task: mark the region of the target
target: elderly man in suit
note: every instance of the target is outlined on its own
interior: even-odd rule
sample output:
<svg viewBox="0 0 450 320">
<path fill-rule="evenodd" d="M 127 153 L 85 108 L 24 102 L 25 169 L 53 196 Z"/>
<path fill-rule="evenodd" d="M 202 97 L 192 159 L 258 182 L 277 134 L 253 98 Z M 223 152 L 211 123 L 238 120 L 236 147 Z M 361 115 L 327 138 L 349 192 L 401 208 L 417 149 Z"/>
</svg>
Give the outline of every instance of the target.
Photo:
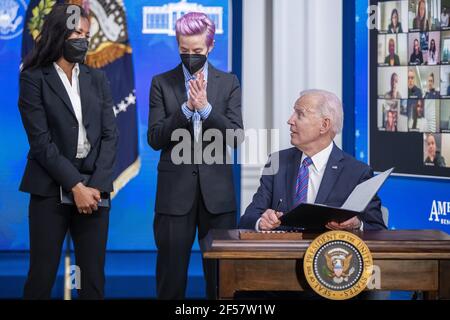
<svg viewBox="0 0 450 320">
<path fill-rule="evenodd" d="M 302 202 L 323 204 L 338 207 L 342 205 L 356 186 L 373 176 L 372 169 L 367 165 L 355 159 L 338 148 L 333 141 L 336 135 L 342 130 L 343 122 L 343 113 L 342 106 L 335 94 L 322 90 L 309 90 L 302 93 L 295 104 L 293 112 L 288 121 L 290 127 L 292 148 L 284 150 L 270 156 L 273 164 L 275 157 L 278 161 L 278 166 L 267 164 L 266 171 L 260 181 L 260 185 L 251 203 L 247 208 L 240 221 L 240 228 L 263 230 L 271 230 L 280 226 L 280 218 L 284 212 L 288 212 Z M 341 223 L 330 221 L 324 227 L 334 230 L 374 230 L 386 228 L 382 218 L 380 199 L 376 195 L 362 214 Z"/>
</svg>

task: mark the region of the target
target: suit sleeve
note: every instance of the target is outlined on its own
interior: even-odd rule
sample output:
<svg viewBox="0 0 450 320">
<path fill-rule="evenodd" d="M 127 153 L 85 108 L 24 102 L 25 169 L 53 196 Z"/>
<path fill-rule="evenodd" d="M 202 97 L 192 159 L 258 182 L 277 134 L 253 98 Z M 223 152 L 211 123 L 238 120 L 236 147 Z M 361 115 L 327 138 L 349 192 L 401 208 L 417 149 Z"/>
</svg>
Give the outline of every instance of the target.
<svg viewBox="0 0 450 320">
<path fill-rule="evenodd" d="M 20 78 L 19 109 L 30 147 L 30 157 L 36 160 L 47 172 L 52 179 L 58 184 L 62 186 L 66 191 L 70 191 L 77 183 L 83 180 L 82 176 L 69 160 L 61 154 L 58 148 L 52 139 L 46 114 L 41 97 L 42 93 L 41 79 L 32 78 L 31 72 L 21 72 Z"/>
<path fill-rule="evenodd" d="M 381 210 L 381 201 L 377 194 L 375 195 L 364 212 L 364 213 L 359 216 L 364 225 L 364 230 L 374 230 L 387 229 L 384 223 Z M 366 170 L 362 175 L 360 179 L 359 184 L 373 177 L 373 170 L 368 166 Z"/>
<path fill-rule="evenodd" d="M 271 207 L 272 202 L 272 198 L 274 177 L 274 173 L 271 169 L 270 158 L 269 161 L 265 166 L 265 169 L 267 174 L 263 174 L 260 179 L 260 185 L 257 191 L 254 195 L 252 201 L 245 211 L 244 215 L 240 219 L 239 228 L 244 229 L 250 229 L 254 230 L 257 221 L 265 211 Z"/>
<path fill-rule="evenodd" d="M 155 150 L 160 150 L 167 147 L 172 143 L 171 138 L 172 132 L 179 128 L 187 128 L 189 121 L 183 113 L 181 107 L 177 107 L 175 112 L 167 116 L 163 93 L 159 79 L 156 76 L 152 81 L 150 93 L 148 130 L 147 137 L 149 145 Z"/>
<path fill-rule="evenodd" d="M 102 72 L 101 84 L 102 102 L 102 120 L 101 124 L 102 128 L 101 132 L 100 151 L 95 163 L 95 168 L 90 180 L 88 186 L 95 188 L 102 192 L 109 192 L 113 191 L 111 186 L 113 181 L 114 167 L 116 157 L 118 140 L 118 131 L 116 123 L 116 120 L 113 109 L 114 104 L 111 94 L 110 84 L 104 72 Z"/>
<path fill-rule="evenodd" d="M 212 128 L 217 129 L 221 131 L 224 137 L 226 137 L 226 130 L 229 129 L 237 130 L 238 129 L 243 129 L 242 113 L 241 106 L 241 91 L 239 81 L 236 76 L 233 76 L 231 88 L 229 96 L 227 103 L 225 114 L 216 111 L 213 105 L 211 112 L 208 117 L 203 123 L 203 128 L 206 130 Z M 243 135 L 239 134 L 235 139 L 233 147 L 236 148 L 244 139 Z"/>
</svg>

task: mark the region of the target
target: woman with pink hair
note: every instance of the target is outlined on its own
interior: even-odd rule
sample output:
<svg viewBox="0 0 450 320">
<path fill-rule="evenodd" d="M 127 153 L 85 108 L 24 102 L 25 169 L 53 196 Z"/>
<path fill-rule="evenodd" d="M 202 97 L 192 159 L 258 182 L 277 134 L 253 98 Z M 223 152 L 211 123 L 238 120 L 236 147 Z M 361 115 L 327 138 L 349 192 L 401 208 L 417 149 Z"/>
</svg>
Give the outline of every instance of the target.
<svg viewBox="0 0 450 320">
<path fill-rule="evenodd" d="M 188 268 L 192 245 L 197 232 L 202 251 L 205 238 L 210 229 L 231 229 L 236 227 L 236 202 L 233 181 L 232 165 L 227 162 L 227 147 L 225 143 L 227 134 L 243 128 L 241 110 L 241 94 L 239 82 L 236 76 L 216 69 L 207 59 L 214 47 L 215 26 L 205 13 L 192 12 L 185 15 L 176 22 L 176 36 L 181 63 L 174 69 L 154 77 L 151 84 L 148 136 L 148 142 L 153 149 L 161 151 L 158 169 L 158 178 L 155 209 L 154 230 L 155 241 L 158 249 L 156 273 L 157 295 L 159 299 L 183 299 L 185 295 Z M 206 281 L 207 298 L 216 298 L 216 266 L 212 260 L 202 260 Z M 195 145 L 180 157 L 176 142 L 172 141 L 172 135 L 175 131 L 189 137 L 189 142 Z M 201 138 L 213 132 L 221 135 L 219 146 L 221 151 L 215 153 L 214 159 L 203 159 L 204 150 L 213 144 L 217 147 L 217 138 L 212 143 L 210 138 Z"/>
</svg>

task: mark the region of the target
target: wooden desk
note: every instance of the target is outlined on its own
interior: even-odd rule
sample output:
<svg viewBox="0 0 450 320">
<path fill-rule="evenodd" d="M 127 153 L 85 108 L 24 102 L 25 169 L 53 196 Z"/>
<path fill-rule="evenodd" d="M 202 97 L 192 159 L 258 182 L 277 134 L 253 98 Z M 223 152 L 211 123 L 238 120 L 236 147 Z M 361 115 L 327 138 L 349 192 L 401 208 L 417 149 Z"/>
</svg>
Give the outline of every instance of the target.
<svg viewBox="0 0 450 320">
<path fill-rule="evenodd" d="M 216 259 L 218 263 L 218 299 L 232 299 L 236 291 L 302 291 L 308 288 L 303 271 L 303 255 L 311 242 L 318 234 L 303 234 L 303 240 L 274 240 L 268 241 L 240 240 L 238 230 L 212 230 L 207 236 L 204 257 L 208 259 Z M 355 233 L 365 241 L 371 251 L 375 265 L 379 266 L 381 271 L 381 290 L 425 291 L 427 299 L 450 299 L 450 236 L 443 232 L 434 230 L 388 230 L 384 231 L 369 231 Z"/>
</svg>

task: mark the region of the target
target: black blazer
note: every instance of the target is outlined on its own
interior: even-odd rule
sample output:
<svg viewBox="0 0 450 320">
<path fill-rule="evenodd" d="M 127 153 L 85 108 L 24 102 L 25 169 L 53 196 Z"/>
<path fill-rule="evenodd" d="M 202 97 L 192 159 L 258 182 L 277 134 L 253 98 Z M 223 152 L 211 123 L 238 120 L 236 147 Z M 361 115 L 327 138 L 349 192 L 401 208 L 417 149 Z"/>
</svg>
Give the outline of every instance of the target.
<svg viewBox="0 0 450 320">
<path fill-rule="evenodd" d="M 59 185 L 68 191 L 82 180 L 81 174 L 74 164 L 77 150 L 78 130 L 78 123 L 68 95 L 62 82 L 53 65 L 45 67 L 26 70 L 20 74 L 19 108 L 30 146 L 27 163 L 20 187 L 21 191 L 42 196 L 54 196 L 59 194 Z M 91 149 L 80 171 L 92 175 L 88 185 L 103 192 L 113 192 L 113 172 L 118 138 L 118 134 L 109 83 L 104 73 L 80 64 L 79 82 L 83 119 Z"/>
<path fill-rule="evenodd" d="M 302 152 L 295 147 L 280 151 L 276 156 L 272 155 L 270 159 L 277 159 L 280 161 L 274 164 L 272 174 L 262 175 L 260 182 L 260 186 L 255 194 L 251 203 L 247 208 L 240 220 L 239 228 L 254 229 L 257 221 L 265 211 L 267 209 L 276 209 L 279 199 L 283 200 L 283 205 L 279 210 L 286 213 L 295 208 L 294 199 L 296 179 L 301 161 Z M 342 205 L 357 185 L 373 177 L 373 171 L 368 165 L 353 158 L 334 145 L 328 161 L 326 167 L 318 192 L 315 203 L 338 207 Z M 381 206 L 381 202 L 377 194 L 369 204 L 365 211 L 357 217 L 364 223 L 363 230 L 372 230 L 387 229 L 382 219 Z"/>
<path fill-rule="evenodd" d="M 187 120 L 181 109 L 182 104 L 187 101 L 187 96 L 183 71 L 181 64 L 173 70 L 154 77 L 151 84 L 148 136 L 148 143 L 154 150 L 161 150 L 160 160 L 158 166 L 158 176 L 155 209 L 157 213 L 176 215 L 185 215 L 192 207 L 199 179 L 201 192 L 207 209 L 214 214 L 236 211 L 236 204 L 233 180 L 232 165 L 222 164 L 184 164 L 176 165 L 171 160 L 171 154 L 173 147 L 179 142 L 171 142 L 171 136 L 173 131 L 179 128 L 187 129 L 191 134 L 191 142 L 193 138 L 193 124 Z M 202 124 L 203 133 L 209 129 L 216 129 L 223 133 L 224 140 L 224 150 L 226 150 L 225 141 L 225 135 L 226 129 L 242 129 L 241 98 L 241 92 L 239 82 L 236 76 L 218 70 L 209 63 L 208 70 L 208 81 L 207 90 L 208 102 L 212 105 L 212 110 L 209 116 Z M 208 144 L 203 143 L 203 150 Z M 225 151 L 223 157 L 225 163 Z"/>
</svg>

